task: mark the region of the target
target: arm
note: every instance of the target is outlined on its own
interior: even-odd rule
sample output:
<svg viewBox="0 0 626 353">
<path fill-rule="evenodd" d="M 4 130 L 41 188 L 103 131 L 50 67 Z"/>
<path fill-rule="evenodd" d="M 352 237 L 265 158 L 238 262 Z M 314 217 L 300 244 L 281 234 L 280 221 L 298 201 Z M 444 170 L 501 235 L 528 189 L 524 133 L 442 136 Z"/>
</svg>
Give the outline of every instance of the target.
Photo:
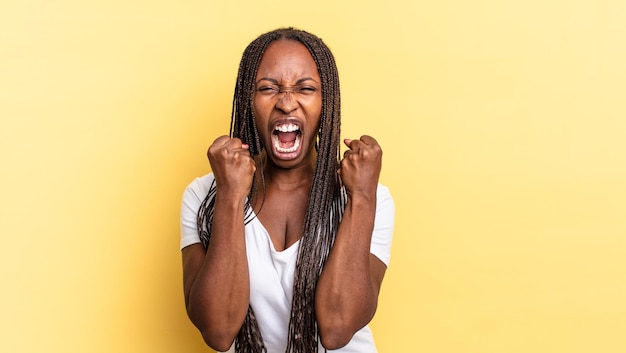
<svg viewBox="0 0 626 353">
<path fill-rule="evenodd" d="M 209 148 L 209 158 L 216 179 L 217 187 L 211 240 L 207 250 L 200 244 L 194 244 L 184 248 L 182 252 L 183 262 L 183 276 L 185 300 L 189 318 L 200 331 L 205 341 L 210 347 L 219 351 L 226 351 L 232 344 L 245 318 L 249 303 L 249 276 L 244 237 L 244 204 L 255 169 L 254 163 L 247 151 L 247 147 L 238 140 L 221 137 Z"/>
<path fill-rule="evenodd" d="M 348 195 L 345 211 L 336 236 L 335 242 L 319 279 L 316 292 L 316 316 L 323 346 L 331 350 L 345 346 L 351 339 L 354 333 L 369 323 L 375 314 L 379 292 L 386 268 L 385 264 L 370 252 L 370 247 L 376 211 L 376 192 L 381 165 L 382 151 L 374 139 L 365 135 L 359 140 L 347 140 L 346 144 L 350 147 L 341 163 L 339 173 Z"/>
</svg>

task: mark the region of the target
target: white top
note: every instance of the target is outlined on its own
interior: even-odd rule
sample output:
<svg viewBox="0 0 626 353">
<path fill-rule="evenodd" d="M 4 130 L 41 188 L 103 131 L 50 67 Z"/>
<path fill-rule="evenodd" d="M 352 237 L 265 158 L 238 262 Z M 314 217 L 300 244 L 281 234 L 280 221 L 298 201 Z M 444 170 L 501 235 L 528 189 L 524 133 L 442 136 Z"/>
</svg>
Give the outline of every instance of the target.
<svg viewBox="0 0 626 353">
<path fill-rule="evenodd" d="M 284 353 L 287 345 L 288 324 L 290 319 L 295 266 L 298 254 L 299 241 L 283 251 L 276 251 L 267 230 L 255 216 L 245 227 L 245 236 L 248 266 L 250 273 L 250 304 L 256 316 L 268 353 Z M 395 211 L 394 203 L 387 187 L 379 184 L 377 191 L 377 206 L 370 251 L 388 267 L 389 262 Z M 201 203 L 208 193 L 211 184 L 214 178 L 211 173 L 194 180 L 184 192 L 181 213 L 181 248 L 201 242 L 197 231 L 197 213 Z M 354 353 L 377 353 L 370 329 L 366 326 L 355 334 L 350 342 L 342 348 L 331 352 Z M 325 352 L 320 343 L 320 352 Z M 234 352 L 234 346 L 227 352 Z"/>
</svg>

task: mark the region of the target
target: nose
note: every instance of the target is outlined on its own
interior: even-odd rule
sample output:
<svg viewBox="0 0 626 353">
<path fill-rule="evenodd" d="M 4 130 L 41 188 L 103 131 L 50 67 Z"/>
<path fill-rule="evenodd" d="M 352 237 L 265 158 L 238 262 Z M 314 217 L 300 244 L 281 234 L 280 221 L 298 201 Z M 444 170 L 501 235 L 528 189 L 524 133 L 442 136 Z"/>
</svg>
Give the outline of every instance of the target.
<svg viewBox="0 0 626 353">
<path fill-rule="evenodd" d="M 298 103 L 294 98 L 292 95 L 292 92 L 288 90 L 285 90 L 279 93 L 283 95 L 281 96 L 276 104 L 276 108 L 283 112 L 284 113 L 290 113 L 297 109 L 298 105 Z"/>
</svg>

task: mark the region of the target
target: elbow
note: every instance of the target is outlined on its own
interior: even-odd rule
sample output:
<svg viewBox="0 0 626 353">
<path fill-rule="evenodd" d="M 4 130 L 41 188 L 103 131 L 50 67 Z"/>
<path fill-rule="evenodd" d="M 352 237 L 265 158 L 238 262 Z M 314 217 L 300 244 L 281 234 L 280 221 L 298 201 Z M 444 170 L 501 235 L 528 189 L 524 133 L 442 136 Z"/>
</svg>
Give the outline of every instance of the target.
<svg viewBox="0 0 626 353">
<path fill-rule="evenodd" d="M 347 325 L 339 323 L 332 323 L 322 324 L 318 323 L 318 326 L 320 338 L 323 347 L 328 350 L 336 350 L 341 348 L 347 345 L 351 340 L 355 332 L 354 330 L 350 329 Z"/>
<path fill-rule="evenodd" d="M 357 315 L 343 315 L 336 308 L 326 311 L 324 315 L 321 309 L 317 307 L 317 321 L 320 340 L 324 348 L 328 350 L 337 350 L 347 345 L 352 339 L 355 333 L 368 324 L 373 317 L 376 309 L 376 305 L 372 305 L 371 310 L 362 311 Z"/>
<path fill-rule="evenodd" d="M 219 352 L 225 352 L 229 350 L 233 343 L 235 339 L 236 335 L 234 336 L 225 332 L 215 332 L 215 330 L 200 330 L 204 341 L 210 348 Z"/>
<path fill-rule="evenodd" d="M 226 352 L 232 345 L 239 331 L 240 330 L 233 325 L 225 325 L 224 322 L 219 323 L 212 323 L 204 318 L 197 317 L 188 305 L 187 312 L 189 317 L 194 325 L 199 331 L 204 341 L 210 348 L 219 352 Z"/>
</svg>

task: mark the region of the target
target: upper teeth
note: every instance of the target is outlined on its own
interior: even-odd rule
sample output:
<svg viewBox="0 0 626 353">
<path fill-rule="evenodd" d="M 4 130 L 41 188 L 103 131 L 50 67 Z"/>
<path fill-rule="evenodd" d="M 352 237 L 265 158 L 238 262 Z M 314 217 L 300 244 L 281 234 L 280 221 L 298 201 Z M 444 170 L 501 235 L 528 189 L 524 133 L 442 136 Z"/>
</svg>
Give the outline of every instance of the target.
<svg viewBox="0 0 626 353">
<path fill-rule="evenodd" d="M 279 125 L 275 127 L 275 131 L 286 132 L 291 132 L 298 131 L 299 129 L 299 127 L 297 125 L 290 123 L 286 124 Z"/>
</svg>

